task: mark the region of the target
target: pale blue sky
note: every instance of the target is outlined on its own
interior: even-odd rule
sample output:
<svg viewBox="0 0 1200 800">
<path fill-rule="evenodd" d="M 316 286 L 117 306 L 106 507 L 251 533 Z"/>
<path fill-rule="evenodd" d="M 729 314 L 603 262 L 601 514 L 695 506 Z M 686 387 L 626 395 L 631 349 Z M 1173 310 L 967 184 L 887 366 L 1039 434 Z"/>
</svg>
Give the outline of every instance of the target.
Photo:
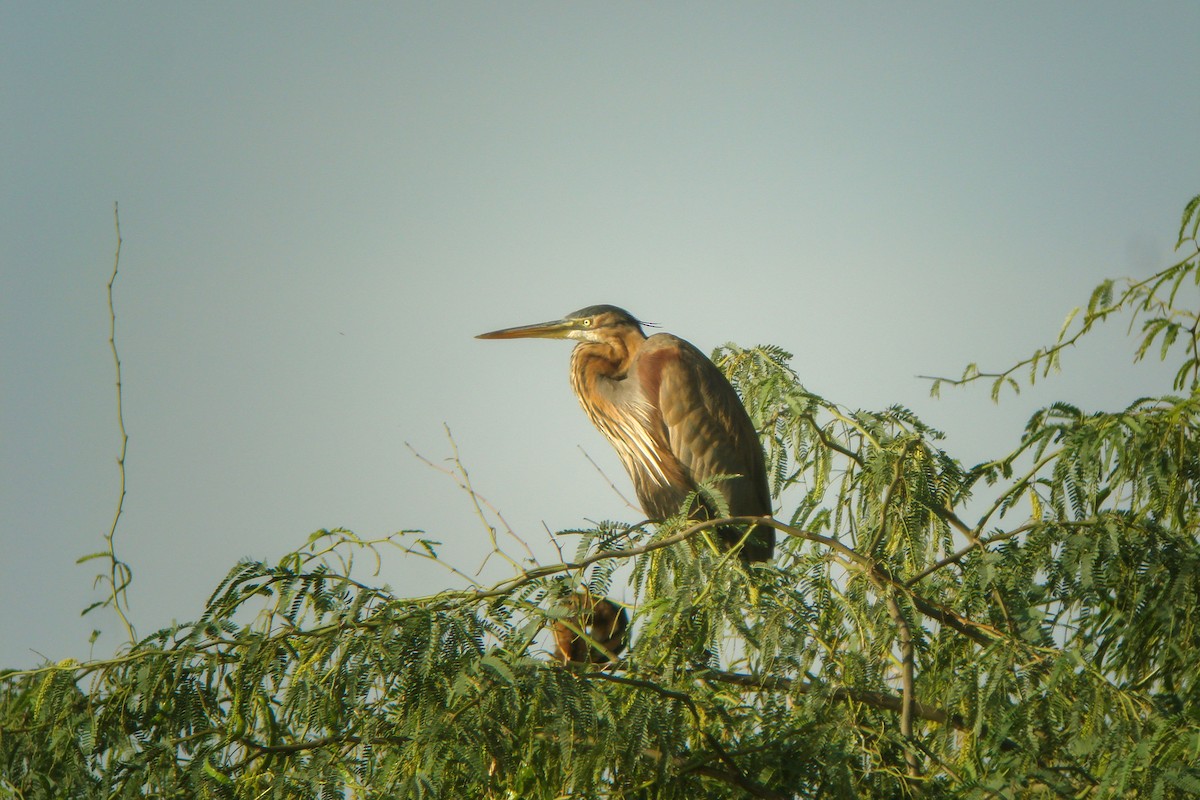
<svg viewBox="0 0 1200 800">
<path fill-rule="evenodd" d="M 99 656 L 120 643 L 114 620 L 77 616 L 97 596 L 78 555 L 98 549 L 116 503 L 118 444 L 104 293 L 113 251 L 112 201 L 120 201 L 124 248 L 116 296 L 129 442 L 127 501 L 117 544 L 136 572 L 130 599 L 140 632 L 199 615 L 203 599 L 240 556 L 275 559 L 319 527 L 345 525 L 368 537 L 415 526 L 446 542 L 450 559 L 473 570 L 489 547 L 464 495 L 405 449 L 404 442 L 437 460 L 449 455 L 441 424 L 450 425 L 477 487 L 545 557 L 545 531 L 607 518 L 635 519 L 580 453 L 581 445 L 626 488 L 617 460 L 569 395 L 566 343 L 474 341 L 480 331 L 548 319 L 588 304 L 615 303 L 709 350 L 727 340 L 785 346 L 810 389 L 853 408 L 905 403 L 951 435 L 950 446 L 969 461 L 995 454 L 1015 437 L 1031 408 L 1059 397 L 1102 408 L 1166 389 L 1161 370 L 1126 367 L 1130 350 L 1115 329 L 1066 360 L 1068 375 L 995 408 L 980 389 L 932 401 L 917 373 L 957 373 L 967 361 L 1004 366 L 1054 335 L 1066 312 L 1106 276 L 1148 273 L 1169 263 L 1180 209 L 1200 188 L 1196 154 L 1199 3 L 996 4 L 591 4 L 13 3 L 0 6 L 0 542 L 0 666 L 87 655 L 87 632 L 100 625 Z M 426 563 L 390 560 L 379 578 L 403 593 L 429 593 L 450 582 Z"/>
</svg>

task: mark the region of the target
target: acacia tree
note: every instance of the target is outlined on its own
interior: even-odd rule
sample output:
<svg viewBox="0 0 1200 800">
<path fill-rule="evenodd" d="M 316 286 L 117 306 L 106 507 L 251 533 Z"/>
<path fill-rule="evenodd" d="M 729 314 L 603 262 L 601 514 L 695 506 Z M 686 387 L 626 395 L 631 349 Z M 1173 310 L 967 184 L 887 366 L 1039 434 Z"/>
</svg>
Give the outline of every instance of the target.
<svg viewBox="0 0 1200 800">
<path fill-rule="evenodd" d="M 970 467 L 940 448 L 940 434 L 903 407 L 852 411 L 807 391 L 777 347 L 721 348 L 714 357 L 736 385 L 763 436 L 776 495 L 785 500 L 775 525 L 784 540 L 773 563 L 747 567 L 716 546 L 712 527 L 727 521 L 606 524 L 580 533 L 575 555 L 550 565 L 512 556 L 513 575 L 501 583 L 408 598 L 365 581 L 354 560 L 397 552 L 437 560 L 436 544 L 416 532 L 365 542 L 346 530 L 322 530 L 277 563 L 242 561 L 222 581 L 195 622 L 152 633 L 106 661 L 53 663 L 3 676 L 0 704 L 0 797 L 481 797 L 485 798 L 1098 797 L 1174 797 L 1200 793 L 1200 299 L 1199 196 L 1184 211 L 1179 238 L 1183 259 L 1145 280 L 1103 283 L 1051 344 L 1006 371 L 988 374 L 972 366 L 952 384 L 991 380 L 994 393 L 1045 377 L 1066 349 L 1114 314 L 1140 320 L 1138 358 L 1154 351 L 1178 367 L 1172 396 L 1141 399 L 1121 411 L 1091 412 L 1058 402 L 1035 413 L 1012 451 Z M 616 579 L 629 582 L 633 648 L 611 667 L 561 663 L 547 654 L 546 626 L 569 617 L 569 596 L 580 586 L 608 595 Z M 123 576 L 109 541 L 114 605 Z"/>
</svg>

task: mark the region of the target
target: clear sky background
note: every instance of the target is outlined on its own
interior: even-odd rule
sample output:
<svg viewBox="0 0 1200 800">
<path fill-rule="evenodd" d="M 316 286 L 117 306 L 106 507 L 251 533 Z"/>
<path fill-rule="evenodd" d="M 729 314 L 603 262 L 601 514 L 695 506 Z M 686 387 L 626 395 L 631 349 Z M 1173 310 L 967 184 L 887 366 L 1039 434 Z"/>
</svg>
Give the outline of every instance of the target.
<svg viewBox="0 0 1200 800">
<path fill-rule="evenodd" d="M 983 386 L 932 400 L 919 374 L 957 374 L 968 361 L 1003 368 L 1054 337 L 1065 315 L 1105 276 L 1146 275 L 1169 264 L 1182 205 L 1199 190 L 1198 3 L 655 3 L 121 4 L 16 2 L 0 5 L 0 667 L 34 665 L 44 658 L 87 657 L 90 630 L 104 629 L 93 654 L 109 655 L 122 639 L 112 616 L 78 616 L 93 599 L 96 562 L 76 566 L 77 556 L 100 549 L 117 501 L 119 443 L 104 287 L 113 264 L 113 201 L 119 201 L 124 244 L 115 300 L 125 386 L 128 494 L 116 544 L 136 574 L 129 596 L 139 633 L 198 616 L 205 598 L 240 556 L 275 560 L 320 527 L 346 526 L 367 537 L 415 527 L 444 542 L 448 559 L 472 572 L 489 550 L 486 533 L 454 482 L 415 459 L 405 442 L 439 463 L 451 453 L 442 425 L 449 425 L 476 486 L 543 558 L 554 555 L 545 532 L 605 519 L 637 520 L 582 454 L 581 446 L 631 495 L 620 464 L 569 394 L 566 342 L 476 342 L 479 331 L 549 319 L 586 305 L 612 302 L 708 350 L 727 341 L 786 347 L 809 389 L 852 408 L 906 404 L 949 434 L 947 446 L 971 464 L 1008 449 L 1032 409 L 1058 398 L 1106 409 L 1170 388 L 1163 369 L 1133 366 L 1120 323 L 1066 358 L 1066 374 L 994 407 Z M 390 556 L 377 580 L 404 594 L 428 594 L 453 582 L 429 562 Z"/>
</svg>

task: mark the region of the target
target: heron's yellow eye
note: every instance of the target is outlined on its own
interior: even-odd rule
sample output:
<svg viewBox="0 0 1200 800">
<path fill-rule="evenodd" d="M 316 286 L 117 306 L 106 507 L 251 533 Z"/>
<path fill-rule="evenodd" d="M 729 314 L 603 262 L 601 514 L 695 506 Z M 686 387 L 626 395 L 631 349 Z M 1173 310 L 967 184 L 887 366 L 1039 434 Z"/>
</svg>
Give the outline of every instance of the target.
<svg viewBox="0 0 1200 800">
<path fill-rule="evenodd" d="M 581 322 L 582 327 L 591 327 L 593 320 L 591 319 L 583 319 Z"/>
</svg>

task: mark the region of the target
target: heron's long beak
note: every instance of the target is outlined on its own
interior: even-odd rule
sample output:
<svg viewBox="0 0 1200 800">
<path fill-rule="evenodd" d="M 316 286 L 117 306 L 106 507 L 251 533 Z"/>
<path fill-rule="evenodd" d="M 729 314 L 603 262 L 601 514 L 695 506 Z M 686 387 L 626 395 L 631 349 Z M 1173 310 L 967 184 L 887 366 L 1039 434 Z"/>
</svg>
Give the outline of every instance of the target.
<svg viewBox="0 0 1200 800">
<path fill-rule="evenodd" d="M 477 335 L 476 339 L 548 338 L 568 338 L 569 333 L 577 328 L 576 321 L 568 319 L 563 319 L 548 322 L 502 329 Z"/>
</svg>

